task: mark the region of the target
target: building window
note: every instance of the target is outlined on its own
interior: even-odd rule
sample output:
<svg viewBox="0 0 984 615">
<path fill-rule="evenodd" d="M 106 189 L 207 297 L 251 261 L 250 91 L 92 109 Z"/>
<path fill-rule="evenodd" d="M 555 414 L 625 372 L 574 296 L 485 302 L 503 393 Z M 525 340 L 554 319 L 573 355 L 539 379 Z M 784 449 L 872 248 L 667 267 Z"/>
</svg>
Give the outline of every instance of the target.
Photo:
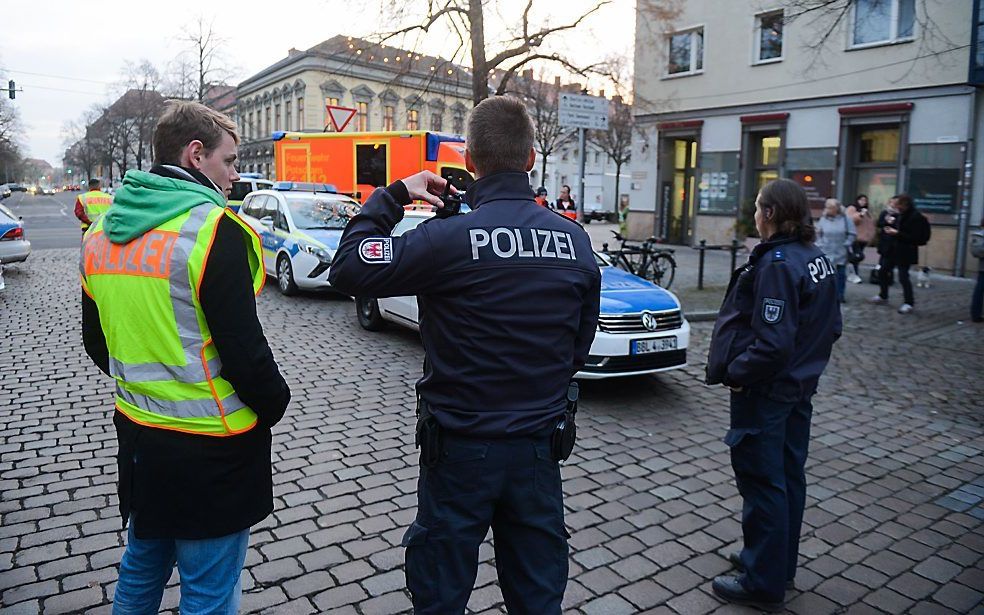
<svg viewBox="0 0 984 615">
<path fill-rule="evenodd" d="M 437 113 L 433 113 L 431 116 L 430 126 L 432 131 L 442 131 L 443 118 L 441 114 Z"/>
<path fill-rule="evenodd" d="M 281 104 L 277 104 L 273 107 L 275 108 L 274 117 L 275 118 L 274 125 L 274 130 L 280 130 L 282 125 L 281 122 Z"/>
<path fill-rule="evenodd" d="M 292 104 L 290 100 L 286 100 L 284 103 L 284 108 L 285 130 L 289 131 L 293 129 L 292 114 Z"/>
<path fill-rule="evenodd" d="M 915 16 L 915 0 L 854 0 L 854 19 L 852 41 L 853 46 L 863 46 L 889 43 L 913 39 Z"/>
<path fill-rule="evenodd" d="M 682 75 L 700 73 L 703 68 L 703 27 L 687 31 L 673 34 L 668 37 L 668 60 L 667 75 Z"/>
<path fill-rule="evenodd" d="M 327 97 L 325 100 L 325 111 L 324 126 L 325 124 L 324 132 L 334 132 L 334 126 L 331 120 L 327 107 L 332 106 L 339 106 L 339 98 L 333 97 Z"/>
<path fill-rule="evenodd" d="M 898 192 L 901 131 L 898 124 L 889 125 L 856 127 L 852 132 L 853 165 L 855 194 L 867 194 L 873 213 L 879 213 L 891 197 Z"/>
<path fill-rule="evenodd" d="M 783 55 L 783 35 L 784 15 L 783 11 L 771 12 L 757 16 L 756 48 L 755 63 L 763 63 L 781 60 Z"/>
<path fill-rule="evenodd" d="M 297 97 L 297 130 L 300 131 L 304 130 L 305 121 L 304 114 L 304 97 Z"/>
<path fill-rule="evenodd" d="M 779 178 L 781 136 L 777 133 L 753 133 L 752 140 L 754 151 L 754 159 L 753 178 L 756 194 L 769 182 Z"/>
<path fill-rule="evenodd" d="M 457 134 L 462 134 L 464 131 L 464 116 L 460 113 L 456 112 L 453 117 L 452 131 Z"/>
<path fill-rule="evenodd" d="M 395 130 L 395 107 L 390 105 L 384 106 L 383 130 L 387 131 L 391 131 Z"/>
<path fill-rule="evenodd" d="M 254 115 L 252 111 L 248 115 L 247 127 L 247 131 L 246 135 L 249 140 L 255 138 L 254 127 Z"/>
<path fill-rule="evenodd" d="M 419 130 L 419 111 L 415 109 L 409 109 L 407 112 L 407 130 Z"/>
<path fill-rule="evenodd" d="M 265 110 L 266 132 L 272 133 L 273 129 L 272 128 L 272 111 L 270 106 L 266 106 Z"/>
<path fill-rule="evenodd" d="M 369 129 L 368 102 L 357 102 L 357 130 L 361 132 L 370 130 Z"/>
</svg>

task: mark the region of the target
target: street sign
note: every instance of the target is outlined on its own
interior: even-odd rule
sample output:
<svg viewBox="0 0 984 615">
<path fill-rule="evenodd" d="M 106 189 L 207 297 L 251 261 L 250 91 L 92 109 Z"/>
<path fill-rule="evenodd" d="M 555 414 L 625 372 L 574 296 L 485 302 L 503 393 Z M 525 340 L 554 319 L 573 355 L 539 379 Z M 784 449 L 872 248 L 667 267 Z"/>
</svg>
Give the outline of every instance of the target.
<svg viewBox="0 0 984 615">
<path fill-rule="evenodd" d="M 342 132 L 347 125 L 356 114 L 356 109 L 338 106 L 328 105 L 326 107 L 332 125 L 336 132 Z"/>
<path fill-rule="evenodd" d="M 609 102 L 606 98 L 566 93 L 561 93 L 559 98 L 558 115 L 559 124 L 563 127 L 607 130 L 609 118 Z"/>
</svg>

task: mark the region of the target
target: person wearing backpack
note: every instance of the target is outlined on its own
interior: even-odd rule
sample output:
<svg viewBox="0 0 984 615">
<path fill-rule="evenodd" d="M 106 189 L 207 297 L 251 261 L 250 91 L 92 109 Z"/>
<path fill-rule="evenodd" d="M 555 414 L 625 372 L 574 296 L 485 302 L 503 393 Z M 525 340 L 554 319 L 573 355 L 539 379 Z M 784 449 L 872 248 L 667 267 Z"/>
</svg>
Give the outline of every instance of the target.
<svg viewBox="0 0 984 615">
<path fill-rule="evenodd" d="M 979 264 L 977 281 L 973 292 L 971 306 L 971 320 L 976 323 L 984 322 L 984 217 L 979 224 L 981 228 L 973 232 L 971 238 L 971 254 L 978 259 Z"/>
<path fill-rule="evenodd" d="M 928 244 L 931 234 L 930 222 L 915 206 L 911 197 L 904 193 L 894 196 L 890 201 L 888 211 L 898 212 L 880 216 L 878 224 L 883 239 L 889 239 L 880 247 L 882 256 L 880 271 L 880 293 L 869 301 L 875 304 L 887 304 L 892 269 L 897 269 L 899 281 L 903 288 L 904 302 L 898 309 L 899 314 L 908 314 L 914 310 L 914 295 L 908 269 L 918 262 L 918 247 Z"/>
</svg>

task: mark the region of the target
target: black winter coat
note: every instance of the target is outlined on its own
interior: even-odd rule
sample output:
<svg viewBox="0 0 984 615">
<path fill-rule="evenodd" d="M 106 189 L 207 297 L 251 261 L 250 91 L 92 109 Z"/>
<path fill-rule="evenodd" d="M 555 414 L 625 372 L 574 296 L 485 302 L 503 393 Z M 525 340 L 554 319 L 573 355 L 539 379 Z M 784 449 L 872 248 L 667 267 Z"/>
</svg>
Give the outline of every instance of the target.
<svg viewBox="0 0 984 615">
<path fill-rule="evenodd" d="M 879 253 L 898 265 L 912 265 L 918 263 L 918 247 L 924 245 L 929 241 L 931 234 L 930 224 L 926 217 L 914 207 L 910 208 L 901 214 L 884 211 L 880 214 L 877 224 L 879 231 Z M 885 227 L 893 227 L 898 229 L 899 233 L 893 236 L 885 233 Z M 893 215 L 894 221 L 890 221 Z"/>
</svg>

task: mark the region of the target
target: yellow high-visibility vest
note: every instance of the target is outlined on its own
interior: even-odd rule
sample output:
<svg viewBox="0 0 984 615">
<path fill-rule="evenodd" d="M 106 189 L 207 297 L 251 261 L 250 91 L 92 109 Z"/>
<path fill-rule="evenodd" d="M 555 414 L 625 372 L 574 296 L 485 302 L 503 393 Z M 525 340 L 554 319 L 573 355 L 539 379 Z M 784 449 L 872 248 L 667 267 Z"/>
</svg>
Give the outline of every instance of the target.
<svg viewBox="0 0 984 615">
<path fill-rule="evenodd" d="M 80 264 L 83 290 L 95 301 L 109 353 L 110 371 L 116 382 L 116 408 L 134 422 L 151 427 L 211 436 L 227 436 L 245 432 L 255 426 L 258 416 L 238 398 L 231 384 L 220 376 L 222 366 L 200 304 L 200 286 L 219 221 L 226 215 L 241 228 L 247 249 L 254 290 L 258 295 L 265 279 L 260 241 L 255 232 L 230 211 L 206 202 L 148 231 L 126 244 L 113 244 L 103 231 L 104 218 L 100 218 L 84 236 Z"/>
<path fill-rule="evenodd" d="M 112 203 L 112 196 L 99 190 L 91 190 L 78 196 L 78 198 L 83 208 L 85 214 L 91 223 L 95 223 L 109 208 Z M 83 222 L 81 224 L 83 230 L 88 229 L 89 225 Z"/>
</svg>

